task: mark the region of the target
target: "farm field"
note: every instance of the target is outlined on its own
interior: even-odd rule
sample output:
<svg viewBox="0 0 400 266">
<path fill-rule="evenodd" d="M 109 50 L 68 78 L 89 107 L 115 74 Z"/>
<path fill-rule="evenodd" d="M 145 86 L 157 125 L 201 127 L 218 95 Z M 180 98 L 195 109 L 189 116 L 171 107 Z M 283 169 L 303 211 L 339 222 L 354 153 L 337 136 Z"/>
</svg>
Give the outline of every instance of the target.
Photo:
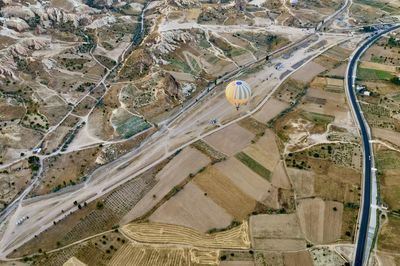
<svg viewBox="0 0 400 266">
<path fill-rule="evenodd" d="M 205 138 L 203 140 L 213 147 L 222 152 L 228 155 L 233 155 L 240 151 L 249 144 L 254 137 L 254 134 L 240 126 L 236 124 L 232 124 L 234 125 L 229 126 L 224 129 L 217 132 Z"/>
<path fill-rule="evenodd" d="M 400 218 L 396 215 L 392 215 L 388 214 L 388 220 L 383 224 L 380 232 L 378 236 L 378 249 L 384 251 L 393 252 L 398 253 L 398 248 L 400 233 Z"/>
<path fill-rule="evenodd" d="M 142 243 L 149 243 L 182 245 L 192 247 L 217 248 L 223 248 L 248 249 L 250 245 L 248 226 L 248 222 L 243 222 L 241 225 L 225 231 L 209 234 L 205 234 L 195 230 L 185 227 L 171 224 L 151 223 L 133 223 L 123 226 L 121 230 L 125 234 L 132 240 Z"/>
<path fill-rule="evenodd" d="M 225 161 L 218 163 L 213 166 L 226 176 L 239 188 L 250 197 L 257 201 L 274 208 L 278 208 L 278 191 L 265 179 L 261 177 L 254 172 L 235 158 L 231 157 Z"/>
<path fill-rule="evenodd" d="M 359 67 L 361 68 L 368 69 L 372 69 L 380 71 L 384 71 L 388 72 L 393 73 L 399 72 L 400 70 L 398 66 L 392 66 L 375 62 L 363 61 L 362 60 Z"/>
<path fill-rule="evenodd" d="M 63 266 L 83 266 L 88 265 L 82 262 L 78 259 L 75 257 L 71 257 L 70 259 L 63 264 Z"/>
<path fill-rule="evenodd" d="M 302 265 L 306 266 L 310 266 L 315 265 L 313 262 L 313 261 L 309 252 L 307 251 L 301 251 L 297 252 L 288 252 L 283 254 L 283 257 L 284 265 L 291 266 Z"/>
<path fill-rule="evenodd" d="M 206 193 L 200 189 L 197 185 L 192 182 L 190 182 L 172 198 L 167 201 L 154 212 L 149 218 L 150 222 L 166 223 L 171 224 L 181 225 L 186 227 L 195 229 L 202 232 L 206 232 L 212 229 L 219 228 L 226 228 L 231 224 L 233 217 L 206 195 Z"/>
<path fill-rule="evenodd" d="M 266 123 L 268 122 L 275 117 L 280 113 L 289 107 L 289 105 L 287 102 L 279 100 L 275 98 L 271 98 L 260 110 L 253 115 L 253 117 L 257 120 L 262 123 Z"/>
<path fill-rule="evenodd" d="M 332 243 L 339 239 L 341 235 L 342 222 L 343 204 L 338 202 L 330 201 L 324 201 L 318 197 L 314 199 L 306 199 L 299 201 L 299 205 L 297 211 L 302 229 L 307 239 L 313 243 L 317 244 Z"/>
<path fill-rule="evenodd" d="M 184 149 L 169 162 L 156 176 L 158 182 L 134 207 L 121 221 L 123 223 L 127 223 L 146 214 L 146 212 L 155 206 L 175 187 L 180 185 L 190 174 L 194 174 L 211 162 L 208 157 L 196 149 L 189 147 Z"/>
<path fill-rule="evenodd" d="M 357 73 L 357 78 L 361 80 L 382 80 L 389 81 L 395 76 L 389 72 L 385 70 L 376 69 L 372 68 L 365 68 L 359 67 Z"/>
<path fill-rule="evenodd" d="M 243 148 L 243 153 L 250 157 L 260 164 L 265 168 L 271 172 L 274 170 L 277 164 L 280 159 L 279 152 L 276 142 L 274 133 L 270 130 L 266 130 L 263 134 L 263 136 L 258 139 L 256 143 L 251 144 L 244 149 Z M 266 176 L 267 180 L 271 176 Z"/>
<path fill-rule="evenodd" d="M 380 185 L 382 201 L 388 206 L 389 210 L 394 211 L 392 212 L 400 213 L 400 175 L 399 177 L 400 169 L 400 152 L 390 150 L 383 148 L 378 148 L 375 155 L 376 157 L 376 166 L 378 170 L 378 176 L 380 180 Z"/>
<path fill-rule="evenodd" d="M 127 265 L 137 265 L 150 266 L 154 265 L 179 266 L 213 265 L 218 265 L 218 251 L 213 250 L 201 249 L 178 248 L 158 247 L 153 247 L 135 244 L 133 243 L 127 243 L 115 254 L 108 265 L 112 266 Z"/>
<path fill-rule="evenodd" d="M 253 248 L 276 251 L 294 251 L 304 249 L 306 245 L 302 231 L 296 214 L 279 214 L 275 215 L 263 214 L 250 216 L 249 226 L 252 244 Z"/>
<path fill-rule="evenodd" d="M 252 212 L 256 205 L 256 201 L 250 197 L 246 194 L 238 187 L 227 177 L 213 166 L 207 167 L 204 171 L 195 176 L 193 181 L 198 187 L 206 193 L 208 197 L 224 209 L 230 214 L 238 221 L 242 221 L 242 220 L 247 218 L 248 214 Z M 238 209 L 237 206 L 242 206 Z"/>
<path fill-rule="evenodd" d="M 395 145 L 400 147 L 400 132 L 396 132 L 392 130 L 380 128 L 372 128 L 372 133 L 375 138 L 381 139 L 385 141 L 387 141 Z"/>
<path fill-rule="evenodd" d="M 26 1 L 0 1 L 1 26 L 0 41 L 0 184 L 2 195 L 0 209 L 8 208 L 0 227 L 0 257 L 14 259 L 7 265 L 82 265 L 207 266 L 316 265 L 344 264 L 333 251 L 337 244 L 354 242 L 361 189 L 361 153 L 357 128 L 349 111 L 343 87 L 343 76 L 348 58 L 363 37 L 362 21 L 353 13 L 358 10 L 367 10 L 379 23 L 394 19 L 383 16 L 394 5 L 389 2 L 381 12 L 371 0 L 357 0 L 343 10 L 339 10 L 344 0 L 291 2 L 286 0 L 214 1 L 172 0 L 164 1 L 54 0 L 46 1 L 30 0 Z M 392 79 L 380 87 L 378 79 L 358 81 L 369 84 L 373 97 L 363 97 L 362 105 L 371 105 L 370 112 L 377 118 L 381 109 L 371 111 L 373 103 L 385 103 L 391 119 L 381 118 L 385 126 L 375 128 L 400 131 L 400 122 L 387 127 L 390 121 L 398 121 L 399 95 Z M 363 62 L 363 78 L 373 73 L 375 78 L 389 77 L 383 71 L 395 76 L 396 58 L 382 52 L 395 49 L 388 41 L 378 48 L 384 57 L 374 54 L 374 63 Z M 248 103 L 236 108 L 225 97 L 224 88 L 232 80 L 243 80 L 251 86 Z M 382 186 L 397 186 L 396 171 L 390 168 L 395 156 L 386 154 L 382 158 Z M 389 205 L 397 207 L 394 197 L 397 190 L 385 197 Z M 382 239 L 394 247 L 390 234 L 386 231 Z M 27 195 L 19 201 L 9 204 L 19 195 Z M 333 23 L 325 19 L 333 15 Z"/>
<path fill-rule="evenodd" d="M 310 82 L 316 76 L 326 70 L 327 69 L 323 66 L 317 63 L 318 62 L 311 61 L 306 65 L 299 70 L 294 73 L 291 77 L 293 79 L 301 82 L 306 83 Z"/>
</svg>

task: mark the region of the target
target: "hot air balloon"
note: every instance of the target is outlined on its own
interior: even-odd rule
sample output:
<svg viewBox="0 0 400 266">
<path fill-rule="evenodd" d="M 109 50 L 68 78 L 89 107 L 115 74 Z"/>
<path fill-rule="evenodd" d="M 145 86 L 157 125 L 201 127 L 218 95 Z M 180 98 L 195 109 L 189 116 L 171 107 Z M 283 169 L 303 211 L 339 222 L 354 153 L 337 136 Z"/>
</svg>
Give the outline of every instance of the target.
<svg viewBox="0 0 400 266">
<path fill-rule="evenodd" d="M 247 103 L 250 99 L 252 94 L 250 86 L 244 81 L 240 80 L 236 80 L 229 83 L 226 88 L 225 93 L 227 100 L 233 105 L 235 105 L 237 110 L 238 110 L 240 105 L 242 105 L 247 104 Z"/>
</svg>

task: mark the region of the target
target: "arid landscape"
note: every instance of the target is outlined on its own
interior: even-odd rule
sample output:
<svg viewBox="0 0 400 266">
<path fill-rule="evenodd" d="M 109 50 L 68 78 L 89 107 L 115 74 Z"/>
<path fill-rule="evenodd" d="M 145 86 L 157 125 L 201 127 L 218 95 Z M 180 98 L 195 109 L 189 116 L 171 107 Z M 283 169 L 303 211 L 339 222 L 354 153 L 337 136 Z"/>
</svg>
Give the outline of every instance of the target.
<svg viewBox="0 0 400 266">
<path fill-rule="evenodd" d="M 400 259 L 398 248 L 400 231 L 400 31 L 395 29 L 400 20 L 400 2 L 389 0 L 311 0 L 239 0 L 227 1 L 173 0 L 152 1 L 142 0 L 32 0 L 26 1 L 0 0 L 0 265 L 214 265 L 229 266 L 272 265 L 359 265 L 359 246 L 367 253 L 368 265 L 399 265 Z M 354 90 L 365 121 L 370 128 L 372 155 L 372 192 L 366 191 L 366 145 L 350 90 Z M 355 86 L 349 86 L 349 70 L 356 51 L 375 35 L 378 39 L 367 47 L 356 64 Z M 364 244 L 361 239 L 365 205 L 370 211 L 370 221 L 378 221 Z M 376 205 L 365 201 L 366 192 L 376 196 Z M 233 83 L 235 91 L 230 97 L 227 91 Z"/>
</svg>

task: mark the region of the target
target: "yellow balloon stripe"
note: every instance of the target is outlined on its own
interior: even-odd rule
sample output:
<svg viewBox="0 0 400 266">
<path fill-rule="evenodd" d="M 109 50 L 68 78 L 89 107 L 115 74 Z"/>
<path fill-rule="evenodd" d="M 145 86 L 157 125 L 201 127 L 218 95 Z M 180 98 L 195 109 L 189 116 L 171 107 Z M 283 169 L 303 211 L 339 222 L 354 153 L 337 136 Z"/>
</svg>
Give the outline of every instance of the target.
<svg viewBox="0 0 400 266">
<path fill-rule="evenodd" d="M 244 104 L 246 104 L 250 99 L 251 95 L 251 91 L 250 87 L 246 82 L 238 80 L 236 80 L 229 83 L 226 88 L 225 93 L 227 100 L 233 105 L 238 106 Z"/>
</svg>

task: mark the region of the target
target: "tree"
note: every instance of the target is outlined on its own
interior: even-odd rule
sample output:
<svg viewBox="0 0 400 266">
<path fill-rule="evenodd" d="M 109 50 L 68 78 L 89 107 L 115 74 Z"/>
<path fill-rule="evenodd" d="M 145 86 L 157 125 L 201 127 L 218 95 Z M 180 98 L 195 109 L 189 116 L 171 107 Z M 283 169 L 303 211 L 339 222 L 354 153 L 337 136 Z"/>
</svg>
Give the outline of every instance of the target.
<svg viewBox="0 0 400 266">
<path fill-rule="evenodd" d="M 101 201 L 98 201 L 96 204 L 96 208 L 100 210 L 101 209 L 103 209 L 104 205 Z"/>
</svg>

